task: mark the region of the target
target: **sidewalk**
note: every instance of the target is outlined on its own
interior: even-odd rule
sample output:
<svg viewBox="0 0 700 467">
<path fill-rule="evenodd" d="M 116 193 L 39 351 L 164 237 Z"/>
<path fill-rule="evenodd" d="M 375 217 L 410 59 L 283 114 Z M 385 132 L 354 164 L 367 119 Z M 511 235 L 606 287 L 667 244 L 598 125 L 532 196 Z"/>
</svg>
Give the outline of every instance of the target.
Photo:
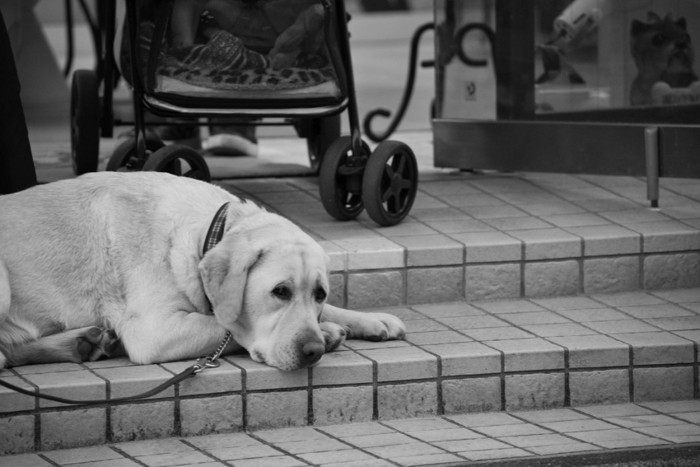
<svg viewBox="0 0 700 467">
<path fill-rule="evenodd" d="M 87 448 L 51 451 L 0 458 L 0 465 L 10 467 L 77 466 L 106 467 L 195 465 L 199 467 L 227 466 L 248 467 L 307 466 L 368 467 L 430 465 L 462 465 L 477 461 L 493 461 L 493 465 L 504 466 L 508 460 L 523 460 L 519 465 L 546 465 L 575 465 L 578 455 L 585 454 L 588 464 L 618 462 L 635 459 L 643 461 L 685 459 L 687 463 L 673 465 L 696 465 L 700 458 L 700 400 L 592 406 L 582 408 L 502 413 L 470 414 L 285 429 L 120 443 Z M 629 448 L 645 448 L 640 452 Z"/>
</svg>

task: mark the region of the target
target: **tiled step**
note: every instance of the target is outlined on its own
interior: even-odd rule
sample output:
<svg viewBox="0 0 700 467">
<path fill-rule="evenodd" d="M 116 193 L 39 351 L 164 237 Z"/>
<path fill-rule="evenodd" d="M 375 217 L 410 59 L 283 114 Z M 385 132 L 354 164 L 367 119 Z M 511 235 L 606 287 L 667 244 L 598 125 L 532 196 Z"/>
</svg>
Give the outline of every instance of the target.
<svg viewBox="0 0 700 467">
<path fill-rule="evenodd" d="M 246 356 L 226 356 L 219 368 L 208 370 L 146 401 L 106 403 L 94 407 L 66 406 L 29 397 L 0 388 L 0 453 L 15 453 L 154 438 L 309 425 L 318 427 L 346 423 L 491 411 L 513 411 L 646 401 L 692 399 L 699 396 L 697 343 L 700 339 L 700 288 L 659 291 L 642 291 L 598 295 L 449 303 L 383 308 L 407 321 L 408 340 L 379 343 L 351 340 L 339 351 L 326 355 L 319 365 L 311 369 L 287 373 L 253 362 Z M 193 362 L 134 367 L 122 358 L 92 363 L 25 366 L 0 371 L 1 379 L 43 392 L 78 399 L 114 398 L 139 393 L 158 385 Z"/>
<path fill-rule="evenodd" d="M 667 465 L 690 466 L 700 463 L 700 400 L 679 401 L 580 407 L 539 411 L 518 411 L 509 413 L 463 414 L 309 427 L 286 428 L 242 433 L 219 434 L 117 443 L 93 447 L 49 451 L 0 457 L 0 464 L 10 467 L 17 466 L 47 467 L 53 465 L 74 465 L 162 466 L 167 465 L 291 467 L 299 466 L 376 467 L 427 465 L 463 465 L 478 462 L 491 466 L 576 465 L 630 465 L 623 462 L 644 461 L 643 465 Z"/>
<path fill-rule="evenodd" d="M 332 220 L 321 205 L 316 178 L 233 180 L 221 182 L 222 186 L 237 194 L 254 199 L 300 224 L 325 247 L 331 257 L 332 301 L 344 307 L 359 308 L 452 301 L 557 296 L 700 286 L 700 180 L 661 179 L 661 209 L 650 209 L 644 178 L 532 173 L 509 174 L 473 174 L 430 169 L 428 139 L 401 135 L 420 155 L 421 172 L 417 198 L 408 218 L 397 226 L 380 228 L 363 213 L 356 220 L 342 223 Z"/>
</svg>

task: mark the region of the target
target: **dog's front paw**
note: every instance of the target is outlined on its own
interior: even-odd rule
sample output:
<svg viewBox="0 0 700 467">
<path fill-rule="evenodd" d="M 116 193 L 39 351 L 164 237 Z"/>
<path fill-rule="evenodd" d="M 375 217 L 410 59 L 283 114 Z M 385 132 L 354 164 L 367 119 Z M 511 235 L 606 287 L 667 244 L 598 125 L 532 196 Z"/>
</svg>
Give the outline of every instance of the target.
<svg viewBox="0 0 700 467">
<path fill-rule="evenodd" d="M 364 313 L 364 317 L 351 329 L 351 338 L 364 339 L 372 341 L 399 340 L 405 338 L 406 329 L 404 323 L 400 319 L 393 315 L 386 313 Z"/>
<path fill-rule="evenodd" d="M 321 322 L 320 325 L 325 343 L 325 352 L 330 352 L 338 348 L 345 340 L 348 333 L 346 328 L 338 324 L 330 322 Z"/>
</svg>

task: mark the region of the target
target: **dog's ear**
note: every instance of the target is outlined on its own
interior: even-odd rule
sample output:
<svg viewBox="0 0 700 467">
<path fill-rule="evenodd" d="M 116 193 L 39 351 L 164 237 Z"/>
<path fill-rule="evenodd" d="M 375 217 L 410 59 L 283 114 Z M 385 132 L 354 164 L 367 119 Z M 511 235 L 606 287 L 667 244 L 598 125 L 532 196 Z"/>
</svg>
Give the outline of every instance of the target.
<svg viewBox="0 0 700 467">
<path fill-rule="evenodd" d="M 258 260 L 261 254 L 244 236 L 226 235 L 220 242 L 205 254 L 198 267 L 206 295 L 210 301 L 218 321 L 229 330 L 240 313 L 242 308 L 248 272 Z"/>
</svg>

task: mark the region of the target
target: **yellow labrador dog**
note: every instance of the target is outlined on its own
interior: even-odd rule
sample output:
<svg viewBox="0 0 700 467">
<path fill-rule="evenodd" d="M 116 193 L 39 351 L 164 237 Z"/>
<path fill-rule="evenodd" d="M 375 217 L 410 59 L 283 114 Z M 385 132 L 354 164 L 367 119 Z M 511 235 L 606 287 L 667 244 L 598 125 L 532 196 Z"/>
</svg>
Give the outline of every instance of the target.
<svg viewBox="0 0 700 467">
<path fill-rule="evenodd" d="M 235 340 L 225 351 L 246 348 L 252 359 L 287 371 L 312 365 L 346 338 L 378 340 L 403 338 L 406 329 L 399 319 L 389 314 L 357 312 L 338 308 L 325 303 L 328 295 L 327 254 L 314 240 L 293 223 L 208 183 L 156 172 L 128 173 L 102 172 L 40 186 L 0 198 L 0 368 L 35 363 L 94 360 L 122 349 L 133 362 L 143 364 L 193 358 L 214 353 L 229 330 Z M 205 240 L 215 225 L 222 226 L 220 241 L 203 254 Z"/>
</svg>

